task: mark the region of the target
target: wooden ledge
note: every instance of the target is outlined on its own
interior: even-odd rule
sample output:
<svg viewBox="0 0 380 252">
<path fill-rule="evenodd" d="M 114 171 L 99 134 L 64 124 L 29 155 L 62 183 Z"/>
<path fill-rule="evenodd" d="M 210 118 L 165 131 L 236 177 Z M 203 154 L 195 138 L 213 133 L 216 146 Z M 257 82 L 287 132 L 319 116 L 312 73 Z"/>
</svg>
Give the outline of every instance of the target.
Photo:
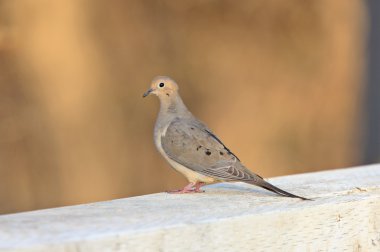
<svg viewBox="0 0 380 252">
<path fill-rule="evenodd" d="M 275 178 L 268 180 L 283 189 L 293 193 L 314 199 L 310 201 L 280 197 L 256 187 L 240 183 L 226 183 L 213 185 L 206 187 L 206 193 L 198 194 L 177 195 L 162 193 L 109 201 L 28 212 L 0 216 L 0 251 L 186 251 L 350 251 L 380 251 L 380 164 L 353 168 L 303 174 Z"/>
</svg>

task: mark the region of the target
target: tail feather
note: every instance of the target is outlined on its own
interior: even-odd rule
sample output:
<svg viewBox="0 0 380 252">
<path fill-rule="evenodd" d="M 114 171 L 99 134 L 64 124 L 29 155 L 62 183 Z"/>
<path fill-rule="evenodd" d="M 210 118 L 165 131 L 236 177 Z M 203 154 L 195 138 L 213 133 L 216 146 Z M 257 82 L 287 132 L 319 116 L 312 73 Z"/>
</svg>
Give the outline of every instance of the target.
<svg viewBox="0 0 380 252">
<path fill-rule="evenodd" d="M 254 184 L 261 187 L 265 189 L 273 192 L 277 194 L 282 196 L 295 198 L 299 198 L 303 200 L 311 200 L 297 195 L 292 194 L 281 189 L 263 180 L 259 181 L 261 182 L 256 181 L 252 183 Z"/>
</svg>

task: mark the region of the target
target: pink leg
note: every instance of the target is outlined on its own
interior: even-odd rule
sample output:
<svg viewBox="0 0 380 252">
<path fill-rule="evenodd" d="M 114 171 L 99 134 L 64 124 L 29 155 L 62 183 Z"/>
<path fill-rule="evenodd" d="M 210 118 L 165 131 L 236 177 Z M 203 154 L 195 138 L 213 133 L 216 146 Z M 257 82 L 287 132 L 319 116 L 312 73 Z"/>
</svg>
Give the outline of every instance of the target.
<svg viewBox="0 0 380 252">
<path fill-rule="evenodd" d="M 168 193 L 177 194 L 191 193 L 195 193 L 204 192 L 199 188 L 205 184 L 201 182 L 194 183 L 192 182 L 190 183 L 182 189 L 179 190 L 167 191 Z"/>
<path fill-rule="evenodd" d="M 204 185 L 206 184 L 202 182 L 197 182 L 195 185 L 195 192 L 201 193 L 199 192 L 205 192 L 202 190 L 199 189 Z"/>
</svg>

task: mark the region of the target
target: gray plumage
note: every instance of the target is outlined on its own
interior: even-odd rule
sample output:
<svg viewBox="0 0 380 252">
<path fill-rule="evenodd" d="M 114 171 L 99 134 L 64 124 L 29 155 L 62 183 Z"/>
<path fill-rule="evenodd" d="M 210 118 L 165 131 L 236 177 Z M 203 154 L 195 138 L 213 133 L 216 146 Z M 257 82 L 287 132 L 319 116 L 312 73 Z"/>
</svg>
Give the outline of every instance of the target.
<svg viewBox="0 0 380 252">
<path fill-rule="evenodd" d="M 189 168 L 206 176 L 210 176 L 222 181 L 251 180 L 255 180 L 255 176 L 251 175 L 249 171 L 243 166 L 241 164 L 239 160 L 205 125 L 194 118 L 184 118 L 176 117 L 169 125 L 164 136 L 161 137 L 162 148 L 169 157 L 175 161 Z"/>
<path fill-rule="evenodd" d="M 305 199 L 305 198 L 289 193 L 278 188 L 265 181 L 263 178 L 249 170 L 242 164 L 237 156 L 229 150 L 215 134 L 203 123 L 194 117 L 188 110 L 184 104 L 178 93 L 178 87 L 176 83 L 168 77 L 158 76 L 152 82 L 151 88 L 144 95 L 144 97 L 151 93 L 155 94 L 159 97 L 161 105 L 154 132 L 156 146 L 160 152 L 171 165 L 178 171 L 185 175 L 190 182 L 189 186 L 196 186 L 200 183 L 210 183 L 224 181 L 239 181 L 259 186 L 283 196 Z M 184 189 L 179 192 L 191 192 Z"/>
</svg>

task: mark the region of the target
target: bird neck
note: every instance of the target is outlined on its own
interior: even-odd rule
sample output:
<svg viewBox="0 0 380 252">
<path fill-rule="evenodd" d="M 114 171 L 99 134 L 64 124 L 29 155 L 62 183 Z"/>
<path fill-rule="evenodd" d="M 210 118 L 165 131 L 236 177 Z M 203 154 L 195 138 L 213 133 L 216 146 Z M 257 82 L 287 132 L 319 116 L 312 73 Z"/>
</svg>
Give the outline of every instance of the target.
<svg viewBox="0 0 380 252">
<path fill-rule="evenodd" d="M 190 114 L 190 113 L 179 95 L 179 94 L 176 93 L 169 96 L 166 96 L 160 97 L 160 114 L 166 114 L 179 115 L 177 114 L 185 115 Z"/>
</svg>

